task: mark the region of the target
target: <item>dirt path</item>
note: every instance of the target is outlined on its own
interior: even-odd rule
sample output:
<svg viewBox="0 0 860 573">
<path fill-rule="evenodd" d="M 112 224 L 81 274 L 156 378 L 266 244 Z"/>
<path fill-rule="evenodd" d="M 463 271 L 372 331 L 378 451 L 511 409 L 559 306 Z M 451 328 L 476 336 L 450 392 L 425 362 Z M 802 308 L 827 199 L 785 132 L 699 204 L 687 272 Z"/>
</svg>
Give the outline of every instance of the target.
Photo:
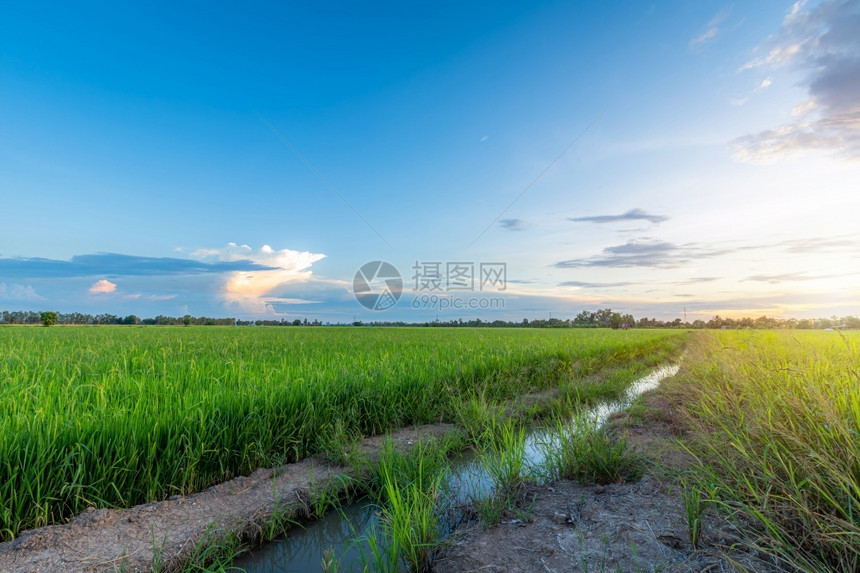
<svg viewBox="0 0 860 573">
<path fill-rule="evenodd" d="M 336 477 L 350 471 L 345 468 L 333 466 L 318 458 L 311 458 L 279 468 L 258 470 L 249 476 L 236 478 L 193 495 L 124 509 L 103 509 L 87 511 L 66 524 L 42 527 L 22 533 L 20 537 L 0 545 L 0 572 L 151 571 L 157 554 L 163 569 L 175 569 L 191 556 L 199 542 L 230 532 L 253 537 L 278 508 L 287 517 L 299 515 L 317 490 L 337 483 Z M 397 450 L 408 450 L 418 441 L 432 437 L 440 438 L 455 429 L 446 423 L 399 430 L 390 435 Z M 381 449 L 386 436 L 377 436 L 363 440 L 358 448 L 372 459 Z"/>
<path fill-rule="evenodd" d="M 544 486 L 531 486 L 526 499 L 534 499 L 531 517 L 526 523 L 509 516 L 502 524 L 485 530 L 478 522 L 459 527 L 433 568 L 437 573 L 464 572 L 659 571 L 672 572 L 777 571 L 772 565 L 738 546 L 739 536 L 736 528 L 709 510 L 702 514 L 701 538 L 696 549 L 691 546 L 681 489 L 673 472 L 690 461 L 673 443 L 680 429 L 675 419 L 676 407 L 658 393 L 646 393 L 649 415 L 645 421 L 631 422 L 623 413 L 609 422 L 616 428 L 625 427 L 631 442 L 658 462 L 640 482 L 594 486 L 563 480 Z"/>
</svg>

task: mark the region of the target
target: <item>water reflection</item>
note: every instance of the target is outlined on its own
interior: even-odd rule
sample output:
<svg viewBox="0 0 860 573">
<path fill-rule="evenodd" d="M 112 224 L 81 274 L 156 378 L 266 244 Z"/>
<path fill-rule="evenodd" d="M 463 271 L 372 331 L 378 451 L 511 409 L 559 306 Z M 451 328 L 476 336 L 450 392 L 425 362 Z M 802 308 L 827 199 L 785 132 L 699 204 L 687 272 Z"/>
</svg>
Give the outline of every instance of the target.
<svg viewBox="0 0 860 573">
<path fill-rule="evenodd" d="M 362 551 L 369 556 L 367 546 L 353 543 L 354 538 L 367 536 L 378 521 L 375 507 L 369 499 L 363 497 L 338 512 L 331 512 L 319 520 L 289 531 L 286 537 L 260 547 L 236 560 L 233 565 L 252 573 L 319 572 L 326 550 L 332 550 L 344 571 L 360 570 L 363 564 Z M 492 480 L 473 451 L 467 451 L 451 460 L 447 481 L 449 506 L 443 510 L 449 518 L 442 531 L 448 533 L 462 515 L 457 509 L 467 504 L 473 496 L 482 497 L 491 493 L 493 488 Z M 603 424 L 609 416 L 630 406 L 631 402 L 643 392 L 657 387 L 661 380 L 677 373 L 679 365 L 663 366 L 632 384 L 621 399 L 597 404 L 586 413 L 599 424 Z M 526 463 L 533 468 L 539 468 L 545 461 L 541 445 L 557 439 L 552 429 L 536 428 L 527 433 L 525 444 Z"/>
<path fill-rule="evenodd" d="M 337 511 L 331 511 L 322 518 L 306 525 L 289 530 L 287 536 L 260 547 L 234 561 L 234 566 L 256 573 L 305 572 L 319 572 L 326 551 L 332 549 L 341 564 L 344 571 L 360 570 L 362 562 L 361 557 L 361 547 L 350 542 L 356 537 L 367 534 L 378 520 L 376 509 L 368 499 L 363 498 Z"/>
</svg>

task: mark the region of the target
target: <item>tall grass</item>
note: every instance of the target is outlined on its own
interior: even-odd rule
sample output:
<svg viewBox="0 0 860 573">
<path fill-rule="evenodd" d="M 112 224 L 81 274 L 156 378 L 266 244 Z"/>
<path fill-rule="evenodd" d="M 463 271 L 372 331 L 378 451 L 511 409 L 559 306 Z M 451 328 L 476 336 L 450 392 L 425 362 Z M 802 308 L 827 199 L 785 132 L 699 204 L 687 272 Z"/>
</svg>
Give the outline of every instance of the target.
<svg viewBox="0 0 860 573">
<path fill-rule="evenodd" d="M 640 478 L 645 466 L 645 460 L 643 456 L 629 447 L 625 436 L 613 437 L 604 426 L 601 426 L 592 414 L 581 409 L 570 418 L 557 418 L 547 439 L 538 443 L 545 460 L 544 465 L 549 479 L 575 479 L 584 484 L 596 483 L 601 484 L 636 480 Z"/>
<path fill-rule="evenodd" d="M 689 352 L 689 370 L 669 383 L 670 389 L 682 399 L 690 429 L 686 446 L 699 460 L 698 479 L 706 485 L 715 503 L 752 528 L 748 543 L 788 565 L 806 571 L 860 571 L 860 358 L 858 333 L 819 332 L 803 333 L 769 332 L 722 332 L 697 337 Z"/>
<path fill-rule="evenodd" d="M 357 541 L 367 543 L 369 556 L 365 554 L 366 563 L 375 571 L 399 571 L 403 566 L 413 572 L 430 571 L 441 535 L 441 514 L 440 499 L 447 470 L 446 444 L 420 443 L 408 453 L 399 453 L 388 443 L 377 461 L 374 474 L 376 487 L 370 492 L 379 505 L 380 520 L 367 537 Z"/>
<path fill-rule="evenodd" d="M 670 331 L 632 331 L 628 332 L 507 329 L 477 330 L 318 328 L 251 328 L 70 327 L 45 329 L 0 328 L 0 540 L 12 538 L 25 528 L 60 522 L 89 507 L 127 506 L 198 490 L 253 469 L 293 461 L 329 449 L 334 441 L 375 434 L 404 425 L 455 419 L 455 405 L 478 392 L 491 403 L 554 386 L 569 379 L 584 377 L 598 370 L 671 351 L 681 341 L 681 333 Z M 349 449 L 332 454 L 348 458 Z"/>
<path fill-rule="evenodd" d="M 399 451 L 390 438 L 385 440 L 374 464 L 365 459 L 360 462 L 367 476 L 360 484 L 361 492 L 367 495 L 377 503 L 382 504 L 386 503 L 391 483 L 403 483 L 428 482 L 430 477 L 444 472 L 448 466 L 448 456 L 451 452 L 461 450 L 462 440 L 456 435 L 441 439 L 427 439 L 420 441 L 406 451 Z"/>
<path fill-rule="evenodd" d="M 525 428 L 513 422 L 506 422 L 497 433 L 489 436 L 485 447 L 478 456 L 482 465 L 487 471 L 497 488 L 507 491 L 513 491 L 518 489 L 524 481 L 526 472 Z"/>
<path fill-rule="evenodd" d="M 525 428 L 511 419 L 498 427 L 494 432 L 486 434 L 481 444 L 482 448 L 478 457 L 481 465 L 486 472 L 491 484 L 489 491 L 482 493 L 477 491 L 472 494 L 472 501 L 475 509 L 483 524 L 488 527 L 499 523 L 505 511 L 515 510 L 519 502 L 529 475 L 526 452 Z"/>
</svg>

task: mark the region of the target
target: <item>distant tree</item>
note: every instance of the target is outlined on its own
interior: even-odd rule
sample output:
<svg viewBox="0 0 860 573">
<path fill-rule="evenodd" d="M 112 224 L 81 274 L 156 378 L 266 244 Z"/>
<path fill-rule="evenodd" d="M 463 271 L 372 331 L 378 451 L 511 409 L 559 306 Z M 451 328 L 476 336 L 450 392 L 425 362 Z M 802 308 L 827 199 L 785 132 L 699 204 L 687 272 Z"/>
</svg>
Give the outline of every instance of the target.
<svg viewBox="0 0 860 573">
<path fill-rule="evenodd" d="M 593 313 L 587 310 L 582 310 L 574 319 L 574 323 L 580 325 L 585 325 L 590 324 L 594 322 L 594 317 Z"/>
<path fill-rule="evenodd" d="M 136 325 L 140 323 L 140 318 L 133 314 L 126 317 L 122 320 L 122 323 L 128 325 Z"/>
<path fill-rule="evenodd" d="M 43 326 L 48 327 L 53 325 L 57 323 L 58 313 L 53 311 L 46 311 L 40 313 L 40 319 Z"/>
<path fill-rule="evenodd" d="M 191 325 L 192 321 L 192 319 L 191 315 L 187 314 L 183 316 L 182 321 L 185 326 L 187 326 Z"/>
<path fill-rule="evenodd" d="M 600 327 L 608 327 L 611 325 L 611 321 L 613 313 L 612 309 L 606 308 L 608 309 L 601 309 L 595 312 L 593 316 L 593 321 L 597 323 Z"/>
</svg>

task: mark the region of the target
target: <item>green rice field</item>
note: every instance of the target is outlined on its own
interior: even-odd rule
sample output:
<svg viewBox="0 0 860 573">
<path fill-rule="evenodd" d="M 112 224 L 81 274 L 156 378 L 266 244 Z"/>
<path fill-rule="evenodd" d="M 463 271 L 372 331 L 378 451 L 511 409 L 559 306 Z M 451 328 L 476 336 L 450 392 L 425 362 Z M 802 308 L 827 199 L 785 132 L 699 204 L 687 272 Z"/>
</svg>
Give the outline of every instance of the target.
<svg viewBox="0 0 860 573">
<path fill-rule="evenodd" d="M 119 327 L 0 327 L 0 540 L 13 538 L 25 529 L 64 521 L 89 507 L 125 507 L 203 488 L 258 468 L 294 461 L 322 451 L 335 425 L 355 435 L 371 435 L 407 425 L 452 419 L 458 404 L 479 393 L 486 400 L 500 400 L 576 382 L 598 371 L 637 364 L 655 365 L 675 353 L 685 337 L 682 331 L 643 330 L 356 328 Z"/>
</svg>

